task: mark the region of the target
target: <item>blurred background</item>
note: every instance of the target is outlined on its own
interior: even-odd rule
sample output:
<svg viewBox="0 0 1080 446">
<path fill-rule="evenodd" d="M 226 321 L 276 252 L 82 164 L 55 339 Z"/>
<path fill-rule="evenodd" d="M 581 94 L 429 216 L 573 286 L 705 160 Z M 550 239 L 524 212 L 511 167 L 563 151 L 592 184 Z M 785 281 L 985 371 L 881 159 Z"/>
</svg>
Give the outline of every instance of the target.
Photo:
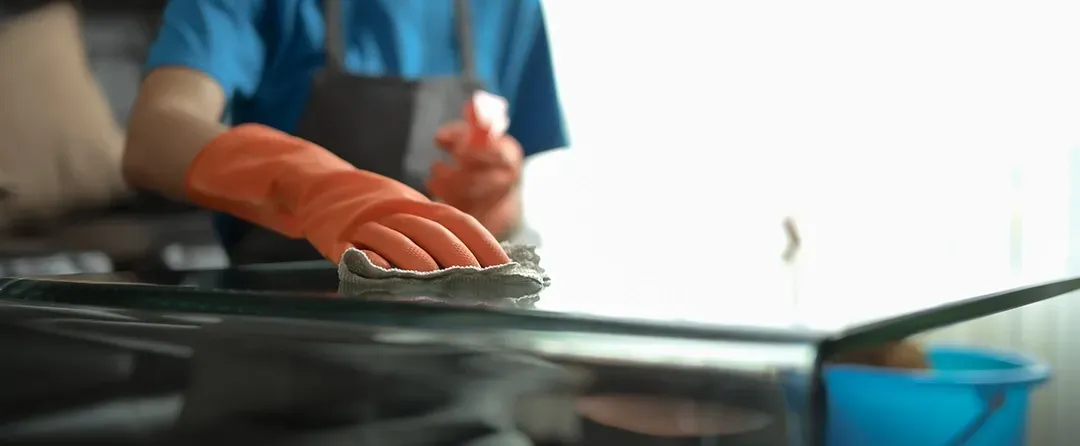
<svg viewBox="0 0 1080 446">
<path fill-rule="evenodd" d="M 1080 26 L 1080 5 L 1069 1 L 985 2 L 732 2 L 620 2 L 615 15 L 610 2 L 544 1 L 572 147 L 534 157 L 526 169 L 527 220 L 541 234 L 544 263 L 556 281 L 542 305 L 548 309 L 594 307 L 609 314 L 646 308 L 658 317 L 758 318 L 824 324 L 972 295 L 1018 283 L 1080 274 Z M 18 275 L 146 268 L 215 268 L 228 263 L 213 237 L 206 212 L 127 190 L 118 174 L 124 124 L 140 79 L 142 59 L 153 36 L 163 0 L 7 1 L 0 8 L 0 275 Z M 1080 359 L 1071 340 L 1080 336 L 1069 320 L 1080 315 L 1080 298 L 1068 296 L 1012 313 L 944 330 L 931 338 L 1023 350 L 1052 361 L 1056 381 L 1037 400 L 1032 444 L 1052 444 L 1053 438 L 1069 438 L 1069 416 L 1080 409 Z M 793 262 L 783 262 L 785 218 L 796 221 L 803 244 Z"/>
</svg>

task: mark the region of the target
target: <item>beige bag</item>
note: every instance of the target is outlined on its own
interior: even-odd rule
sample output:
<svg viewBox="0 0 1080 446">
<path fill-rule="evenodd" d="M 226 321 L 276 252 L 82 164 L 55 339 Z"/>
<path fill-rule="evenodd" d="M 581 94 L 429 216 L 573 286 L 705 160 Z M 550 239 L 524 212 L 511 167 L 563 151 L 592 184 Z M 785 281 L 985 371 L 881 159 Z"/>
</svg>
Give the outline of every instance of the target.
<svg viewBox="0 0 1080 446">
<path fill-rule="evenodd" d="M 49 5 L 0 24 L 0 147 L 0 229 L 21 220 L 41 221 L 53 219 L 70 210 L 101 207 L 127 193 L 120 171 L 124 135 L 116 122 L 103 91 L 90 70 L 81 34 L 77 9 L 68 2 L 54 2 Z"/>
</svg>

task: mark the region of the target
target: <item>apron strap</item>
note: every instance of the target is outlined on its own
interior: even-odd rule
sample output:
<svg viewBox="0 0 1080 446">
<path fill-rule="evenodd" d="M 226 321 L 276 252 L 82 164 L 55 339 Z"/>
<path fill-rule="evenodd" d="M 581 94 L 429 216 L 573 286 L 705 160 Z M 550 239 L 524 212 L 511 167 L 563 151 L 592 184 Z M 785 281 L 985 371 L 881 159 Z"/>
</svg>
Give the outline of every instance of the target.
<svg viewBox="0 0 1080 446">
<path fill-rule="evenodd" d="M 326 69 L 330 71 L 339 72 L 345 72 L 344 60 L 345 60 L 343 27 L 340 0 L 324 0 L 325 43 L 324 41 L 326 60 Z"/>
<path fill-rule="evenodd" d="M 461 76 L 468 82 L 475 85 L 479 85 L 479 79 L 476 74 L 475 63 L 474 48 L 470 23 L 469 6 L 469 0 L 454 0 L 455 28 L 459 48 L 460 58 L 460 65 Z"/>
<path fill-rule="evenodd" d="M 341 0 L 324 0 L 325 43 L 326 65 L 327 69 L 339 72 L 345 72 L 345 38 L 343 30 L 344 26 L 341 10 Z M 470 24 L 469 5 L 469 0 L 454 0 L 454 15 L 455 35 L 458 42 L 460 57 L 460 74 L 466 81 L 478 85 L 478 78 L 476 74 L 474 48 Z"/>
</svg>

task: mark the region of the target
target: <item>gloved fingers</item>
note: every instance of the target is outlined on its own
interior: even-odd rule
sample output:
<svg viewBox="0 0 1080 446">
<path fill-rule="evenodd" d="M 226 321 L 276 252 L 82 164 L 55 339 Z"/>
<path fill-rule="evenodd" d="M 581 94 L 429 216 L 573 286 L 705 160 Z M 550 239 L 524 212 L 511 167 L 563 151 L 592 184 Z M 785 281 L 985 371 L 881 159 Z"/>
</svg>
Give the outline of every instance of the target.
<svg viewBox="0 0 1080 446">
<path fill-rule="evenodd" d="M 518 142 L 514 138 L 507 136 L 502 136 L 489 140 L 471 140 L 468 132 L 463 123 L 457 122 L 448 125 L 435 134 L 435 144 L 451 155 L 455 163 L 461 164 L 469 168 L 502 168 L 519 170 L 524 156 L 523 150 Z"/>
<path fill-rule="evenodd" d="M 469 132 L 469 128 L 467 123 L 459 120 L 444 125 L 437 130 L 434 136 L 434 143 L 440 148 L 452 154 L 458 151 L 463 147 Z"/>
<path fill-rule="evenodd" d="M 523 163 L 524 153 L 520 145 L 512 137 L 502 137 L 490 146 L 473 148 L 467 146 L 453 155 L 455 161 L 460 164 L 466 169 L 486 168 L 501 169 L 519 171 Z"/>
<path fill-rule="evenodd" d="M 325 258 L 335 263 L 340 262 L 344 252 L 351 248 L 356 247 L 351 243 L 347 242 L 333 243 L 330 252 L 322 252 Z M 370 250 L 361 250 L 374 265 L 387 269 L 393 268 L 392 266 L 385 258 Z"/>
<path fill-rule="evenodd" d="M 369 222 L 358 228 L 352 236 L 350 241 L 359 249 L 372 251 L 382 257 L 396 268 L 418 271 L 434 271 L 439 269 L 437 262 L 424 250 L 403 234 L 380 224 L 375 222 Z"/>
<path fill-rule="evenodd" d="M 479 267 L 479 262 L 466 245 L 449 230 L 435 222 L 414 215 L 402 214 L 395 214 L 378 220 L 381 224 L 406 236 L 432 256 L 441 268 L 456 266 L 468 266 Z"/>
<path fill-rule="evenodd" d="M 480 202 L 493 198 L 500 198 L 505 195 L 514 188 L 518 181 L 518 177 L 514 173 L 500 170 L 488 170 L 469 175 L 462 181 L 463 193 L 472 200 Z"/>
<path fill-rule="evenodd" d="M 400 205 L 398 212 L 416 215 L 434 221 L 447 229 L 466 245 L 482 267 L 498 265 L 509 263 L 510 259 L 492 234 L 473 217 L 448 205 L 434 203 L 406 202 Z"/>
<path fill-rule="evenodd" d="M 429 178 L 448 178 L 452 177 L 460 172 L 461 169 L 442 161 L 436 161 L 431 168 Z"/>
<path fill-rule="evenodd" d="M 425 185 L 426 189 L 434 199 L 454 207 L 460 209 L 462 203 L 467 202 L 467 198 L 460 193 L 459 189 L 455 187 L 452 183 L 444 178 L 433 178 L 429 178 Z"/>
<path fill-rule="evenodd" d="M 443 163 L 436 163 L 432 168 L 427 187 L 430 192 L 452 204 L 464 201 L 478 201 L 493 196 L 499 196 L 504 195 L 518 183 L 520 175 L 516 172 L 504 169 L 467 169 L 451 167 Z"/>
<path fill-rule="evenodd" d="M 482 225 L 498 238 L 509 236 L 511 231 L 518 220 L 520 208 L 512 205 L 512 201 L 504 197 L 479 206 L 469 213 L 475 216 Z"/>
<path fill-rule="evenodd" d="M 469 214 L 475 217 L 487 228 L 497 235 L 500 233 L 494 230 L 487 222 L 492 220 L 491 215 L 501 213 L 503 208 L 510 197 L 509 194 L 502 194 L 500 195 L 490 195 L 474 201 L 471 203 L 471 207 L 465 209 Z"/>
<path fill-rule="evenodd" d="M 435 196 L 445 200 L 456 194 L 456 188 L 453 187 L 453 183 L 457 170 L 444 162 L 436 161 L 432 166 L 427 180 L 425 186 L 428 192 Z"/>
<path fill-rule="evenodd" d="M 511 261 L 495 237 L 475 218 L 463 212 L 455 210 L 454 212 L 446 212 L 439 215 L 434 215 L 429 218 L 445 227 L 458 236 L 475 256 L 481 267 L 485 267 L 505 264 Z"/>
<path fill-rule="evenodd" d="M 362 253 L 366 255 L 371 262 L 375 265 L 381 267 L 385 269 L 391 269 L 392 265 L 384 258 L 376 253 L 370 250 L 361 250 Z"/>
</svg>

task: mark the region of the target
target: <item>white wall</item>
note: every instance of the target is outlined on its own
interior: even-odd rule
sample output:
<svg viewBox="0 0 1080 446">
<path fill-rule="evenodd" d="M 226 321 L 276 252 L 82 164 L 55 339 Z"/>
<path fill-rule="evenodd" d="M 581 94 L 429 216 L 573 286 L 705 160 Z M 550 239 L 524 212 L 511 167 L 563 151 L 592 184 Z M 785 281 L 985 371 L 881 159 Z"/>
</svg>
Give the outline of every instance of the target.
<svg viewBox="0 0 1080 446">
<path fill-rule="evenodd" d="M 1080 9 L 1075 2 L 907 2 L 888 7 L 853 1 L 803 2 L 703 2 L 699 1 L 637 2 L 546 0 L 554 49 L 574 149 L 535 160 L 529 170 L 530 218 L 545 232 L 551 264 L 600 263 L 626 279 L 636 258 L 647 258 L 661 270 L 679 267 L 691 275 L 723 276 L 738 288 L 751 281 L 720 266 L 755 272 L 754 278 L 775 274 L 782 242 L 781 217 L 793 213 L 802 225 L 807 245 L 801 268 L 800 299 L 818 306 L 849 305 L 856 294 L 878 306 L 934 284 L 947 294 L 1014 273 L 1014 212 L 1028 217 L 1067 216 L 1067 164 L 1060 163 L 1080 138 L 1080 28 L 1073 21 Z M 651 291 L 688 297 L 703 290 L 699 285 L 661 283 L 666 273 L 644 273 L 630 290 L 644 300 Z M 1026 261 L 1043 269 L 1064 267 L 1065 245 L 1057 249 L 1024 247 Z M 1065 220 L 1024 223 L 1064 237 Z"/>
<path fill-rule="evenodd" d="M 820 2 L 671 0 L 659 2 L 546 0 L 557 68 L 573 142 L 571 150 L 538 158 L 528 168 L 529 219 L 543 232 L 545 262 L 562 291 L 543 303 L 550 308 L 589 305 L 610 311 L 666 317 L 688 312 L 700 318 L 730 317 L 743 321 L 777 314 L 818 320 L 847 318 L 960 296 L 1014 282 L 1079 272 L 1077 229 L 1080 155 L 1080 3 L 1072 1 L 912 1 L 891 3 L 829 0 Z M 1062 387 L 1080 364 L 1064 343 L 1080 334 L 1064 321 L 1080 313 L 1080 297 L 953 329 L 938 335 L 938 339 L 971 340 L 1031 351 L 1052 360 Z M 807 242 L 799 264 L 797 286 L 778 258 L 783 245 L 780 219 L 795 214 Z M 1068 397 L 1041 396 L 1039 413 L 1075 414 Z M 1068 422 L 1039 421 L 1042 445 L 1052 438 L 1071 438 Z"/>
</svg>

